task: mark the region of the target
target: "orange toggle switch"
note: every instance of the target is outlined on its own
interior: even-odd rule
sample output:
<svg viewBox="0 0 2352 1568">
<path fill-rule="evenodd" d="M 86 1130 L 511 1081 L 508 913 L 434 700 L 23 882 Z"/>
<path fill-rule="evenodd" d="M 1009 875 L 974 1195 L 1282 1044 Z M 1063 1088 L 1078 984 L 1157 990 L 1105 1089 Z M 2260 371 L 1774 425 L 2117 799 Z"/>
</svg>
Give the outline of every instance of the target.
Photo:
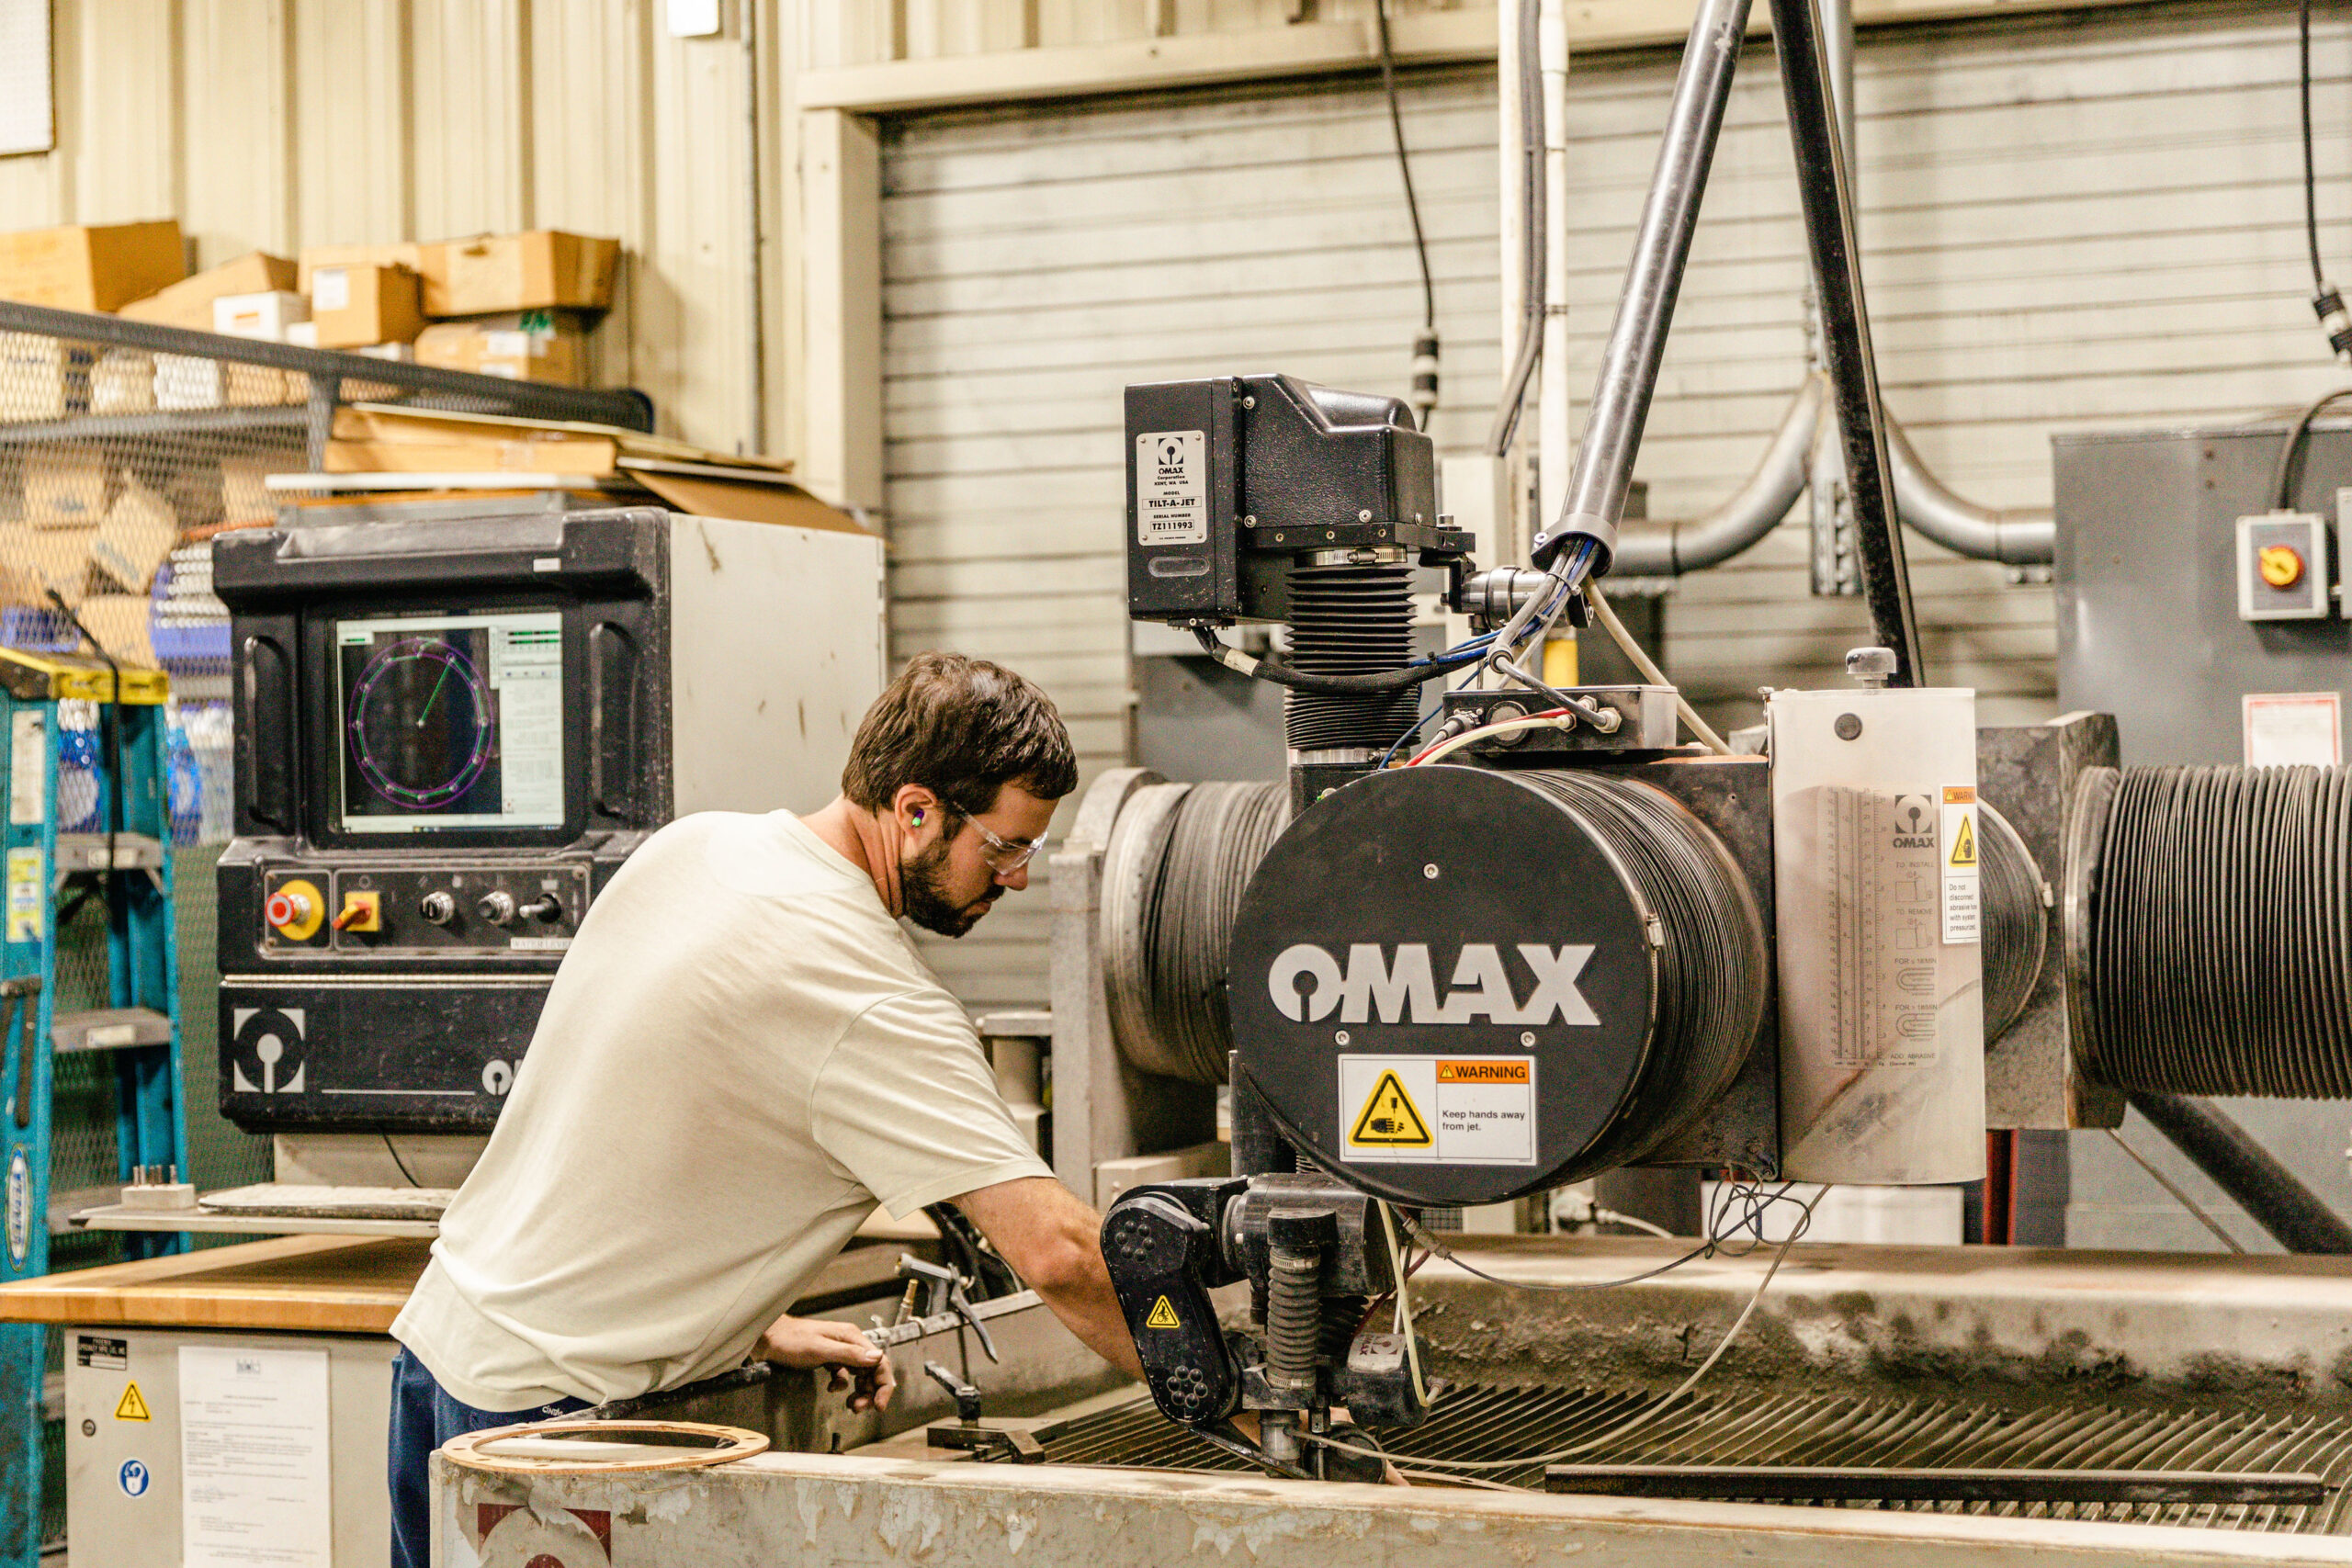
<svg viewBox="0 0 2352 1568">
<path fill-rule="evenodd" d="M 292 942 L 306 942 L 317 933 L 324 919 L 324 898 L 316 886 L 306 879 L 296 878 L 282 885 L 269 897 L 265 908 L 266 920 L 281 937 Z"/>
<path fill-rule="evenodd" d="M 2257 554 L 2257 568 L 2262 580 L 2274 589 L 2286 589 L 2297 583 L 2304 574 L 2305 565 L 2302 556 L 2290 545 L 2274 544 L 2261 547 Z"/>
<path fill-rule="evenodd" d="M 349 891 L 345 894 L 344 907 L 334 921 L 335 929 L 339 931 L 375 932 L 381 930 L 381 895 L 375 891 Z"/>
</svg>

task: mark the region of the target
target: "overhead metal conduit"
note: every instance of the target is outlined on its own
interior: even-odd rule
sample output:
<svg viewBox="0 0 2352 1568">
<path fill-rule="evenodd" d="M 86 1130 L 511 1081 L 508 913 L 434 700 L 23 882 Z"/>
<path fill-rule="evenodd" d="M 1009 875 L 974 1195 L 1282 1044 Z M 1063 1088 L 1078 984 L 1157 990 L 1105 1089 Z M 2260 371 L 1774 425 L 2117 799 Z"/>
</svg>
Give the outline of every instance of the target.
<svg viewBox="0 0 2352 1568">
<path fill-rule="evenodd" d="M 1617 577 L 1677 576 L 1722 565 L 1756 545 L 1784 519 L 1807 489 L 1815 444 L 1835 434 L 1822 423 L 1825 380 L 1817 370 L 1800 386 L 1749 479 L 1717 508 L 1693 520 L 1626 525 L 1620 536 L 1611 573 Z M 1890 412 L 1883 415 L 1895 508 L 1903 523 L 1930 541 L 1962 557 L 2016 566 L 2045 566 L 2054 562 L 2054 523 L 2048 508 L 1987 508 L 1955 494 L 1928 468 Z M 1824 52 L 1835 84 L 1838 117 L 1848 147 L 1852 149 L 1854 34 L 1850 0 L 1822 0 Z M 1550 205 L 1555 222 L 1563 221 L 1569 204 L 1557 189 Z M 1550 309 L 1564 310 L 1566 300 L 1555 300 Z"/>
</svg>

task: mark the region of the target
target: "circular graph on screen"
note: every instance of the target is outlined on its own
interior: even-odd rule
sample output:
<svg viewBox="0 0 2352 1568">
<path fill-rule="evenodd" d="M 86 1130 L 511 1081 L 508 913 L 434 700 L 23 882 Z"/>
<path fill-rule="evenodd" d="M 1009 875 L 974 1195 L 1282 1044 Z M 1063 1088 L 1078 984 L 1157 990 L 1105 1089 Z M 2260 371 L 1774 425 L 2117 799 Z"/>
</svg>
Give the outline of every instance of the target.
<svg viewBox="0 0 2352 1568">
<path fill-rule="evenodd" d="M 489 684 L 461 649 L 437 638 L 415 637 L 391 644 L 374 652 L 353 683 L 347 702 L 349 743 L 358 768 L 370 787 L 391 804 L 412 809 L 435 809 L 463 796 L 481 776 L 492 754 L 496 720 Z"/>
</svg>

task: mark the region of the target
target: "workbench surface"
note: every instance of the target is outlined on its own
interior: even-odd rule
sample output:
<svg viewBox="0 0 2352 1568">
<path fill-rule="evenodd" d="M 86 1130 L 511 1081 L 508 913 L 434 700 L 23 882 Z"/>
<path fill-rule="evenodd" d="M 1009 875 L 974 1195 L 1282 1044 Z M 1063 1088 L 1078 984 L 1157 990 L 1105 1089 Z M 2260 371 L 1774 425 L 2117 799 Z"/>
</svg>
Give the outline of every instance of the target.
<svg viewBox="0 0 2352 1568">
<path fill-rule="evenodd" d="M 426 1264 L 430 1242 L 420 1239 L 298 1235 L 40 1277 L 0 1286 L 0 1320 L 85 1325 L 186 1326 L 380 1335 L 387 1332 Z"/>
</svg>

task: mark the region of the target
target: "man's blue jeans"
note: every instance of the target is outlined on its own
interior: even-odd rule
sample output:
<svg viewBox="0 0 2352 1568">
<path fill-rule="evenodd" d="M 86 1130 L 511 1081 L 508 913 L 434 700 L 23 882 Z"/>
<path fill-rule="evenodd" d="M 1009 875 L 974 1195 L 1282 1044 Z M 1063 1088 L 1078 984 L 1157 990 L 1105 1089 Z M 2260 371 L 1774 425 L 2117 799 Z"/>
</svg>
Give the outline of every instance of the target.
<svg viewBox="0 0 2352 1568">
<path fill-rule="evenodd" d="M 425 1367 L 403 1347 L 393 1362 L 388 1451 L 388 1475 L 390 1495 L 392 1568 L 428 1568 L 432 1521 L 428 1459 L 444 1442 L 464 1433 L 565 1416 L 588 1407 L 584 1401 L 571 1399 L 519 1411 L 494 1412 L 464 1404 L 444 1391 Z"/>
</svg>

